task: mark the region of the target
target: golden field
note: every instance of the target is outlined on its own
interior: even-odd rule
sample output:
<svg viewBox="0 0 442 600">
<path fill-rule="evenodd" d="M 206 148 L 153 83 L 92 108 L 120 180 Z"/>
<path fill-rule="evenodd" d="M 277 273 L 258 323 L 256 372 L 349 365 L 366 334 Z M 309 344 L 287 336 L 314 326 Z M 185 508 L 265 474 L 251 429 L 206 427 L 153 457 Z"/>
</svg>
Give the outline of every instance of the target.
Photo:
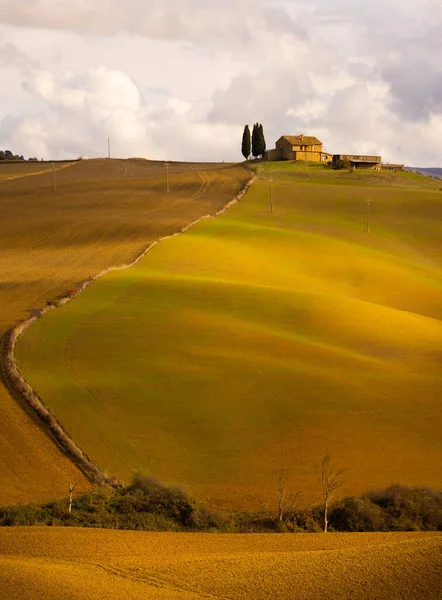
<svg viewBox="0 0 442 600">
<path fill-rule="evenodd" d="M 130 261 L 153 240 L 177 231 L 190 221 L 219 209 L 233 197 L 249 178 L 249 173 L 244 168 L 225 165 L 170 163 L 170 194 L 165 193 L 165 164 L 135 159 L 131 160 L 92 160 L 55 165 L 56 191 L 52 191 L 52 165 L 33 163 L 0 164 L 0 337 L 12 326 L 27 318 L 32 311 L 45 305 L 46 301 L 53 301 L 83 280 L 107 267 Z M 72 463 L 67 460 L 24 407 L 17 406 L 0 382 L 0 409 L 2 416 L 2 429 L 0 437 L 0 503 L 42 501 L 64 496 L 68 483 L 78 483 L 78 490 L 89 488 L 89 483 Z"/>
<path fill-rule="evenodd" d="M 442 195 L 434 180 L 406 173 L 335 172 L 320 165 L 265 164 L 260 178 L 241 201 L 221 216 L 198 224 L 190 231 L 159 244 L 133 268 L 105 276 L 74 300 L 32 325 L 18 343 L 17 358 L 26 377 L 63 422 L 79 445 L 102 467 L 126 480 L 138 469 L 184 488 L 199 499 L 213 505 L 247 509 L 258 494 L 270 501 L 275 498 L 278 472 L 282 465 L 290 469 L 290 487 L 303 493 L 307 503 L 320 501 L 319 465 L 325 454 L 331 454 L 337 467 L 346 468 L 341 494 L 358 494 L 396 482 L 440 488 L 442 406 L 440 368 L 442 345 Z M 371 197 L 371 232 L 366 230 L 366 197 Z M 269 213 L 270 173 L 272 177 L 273 214 Z"/>
<path fill-rule="evenodd" d="M 280 535 L 276 534 L 184 534 L 48 528 L 2 528 L 0 532 L 0 599 L 22 598 L 26 600 L 89 600 L 105 598 L 113 599 L 180 600 L 214 599 L 235 600 L 417 600 L 438 600 L 442 584 L 442 533 L 312 534 Z"/>
</svg>

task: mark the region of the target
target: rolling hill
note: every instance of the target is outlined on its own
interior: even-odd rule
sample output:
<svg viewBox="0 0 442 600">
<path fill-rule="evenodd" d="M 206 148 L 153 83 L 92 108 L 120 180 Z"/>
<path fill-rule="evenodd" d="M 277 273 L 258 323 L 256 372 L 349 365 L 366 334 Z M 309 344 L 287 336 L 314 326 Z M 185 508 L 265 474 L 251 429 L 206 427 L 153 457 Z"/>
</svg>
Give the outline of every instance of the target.
<svg viewBox="0 0 442 600">
<path fill-rule="evenodd" d="M 245 168 L 226 165 L 170 163 L 170 193 L 165 193 L 165 163 L 135 160 L 93 160 L 55 165 L 55 191 L 53 191 L 52 164 L 33 163 L 0 164 L 0 306 L 0 338 L 10 328 L 28 317 L 31 312 L 66 294 L 67 290 L 77 287 L 81 281 L 105 268 L 129 262 L 152 241 L 179 230 L 186 224 L 202 215 L 216 211 L 231 199 L 251 176 Z M 10 397 L 4 386 L 0 382 L 0 407 L 2 415 L 2 429 L 0 437 L 0 476 L 2 480 L 0 504 L 49 500 L 65 495 L 69 483 L 78 483 L 78 490 L 88 489 L 89 483 L 83 475 L 61 452 L 29 411 Z"/>
<path fill-rule="evenodd" d="M 69 304 L 55 310 L 31 326 L 19 342 L 17 356 L 22 372 L 80 445 L 102 467 L 126 480 L 138 469 L 180 486 L 213 505 L 245 507 L 258 495 L 271 501 L 281 465 L 291 469 L 290 482 L 309 502 L 319 500 L 318 467 L 323 456 L 330 453 L 339 466 L 348 469 L 342 493 L 354 494 L 396 482 L 439 487 L 441 451 L 440 365 L 442 342 L 442 197 L 435 181 L 411 173 L 335 172 L 322 166 L 279 164 L 262 165 L 259 179 L 240 203 L 218 218 L 199 223 L 191 231 L 158 244 L 133 268 L 106 275 Z M 370 202 L 370 233 L 366 232 L 367 197 Z M 78 234 L 86 242 L 91 236 L 79 227 Z M 273 200 L 274 212 L 269 211 L 270 192 Z"/>
</svg>

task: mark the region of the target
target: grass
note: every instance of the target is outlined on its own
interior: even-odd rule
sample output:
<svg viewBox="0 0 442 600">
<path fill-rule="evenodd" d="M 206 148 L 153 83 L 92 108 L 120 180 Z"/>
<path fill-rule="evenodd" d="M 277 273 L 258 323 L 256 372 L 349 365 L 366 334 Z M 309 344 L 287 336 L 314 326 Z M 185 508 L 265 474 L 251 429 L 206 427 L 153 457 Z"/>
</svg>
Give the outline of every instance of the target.
<svg viewBox="0 0 442 600">
<path fill-rule="evenodd" d="M 240 204 L 215 220 L 205 221 L 187 233 L 161 243 L 131 270 L 109 274 L 75 300 L 32 326 L 18 344 L 18 362 L 25 375 L 85 451 L 106 470 L 127 479 L 138 469 L 185 488 L 213 505 L 245 507 L 257 493 L 270 501 L 275 494 L 277 475 L 282 463 L 291 467 L 290 484 L 310 502 L 320 500 L 318 465 L 325 454 L 331 454 L 338 466 L 348 468 L 341 494 L 356 494 L 396 482 L 439 488 L 441 451 L 440 364 L 442 341 L 442 240 L 441 231 L 442 195 L 432 180 L 406 173 L 336 173 L 321 166 L 278 164 L 259 165 L 260 178 Z M 371 196 L 371 233 L 365 231 L 367 194 Z M 269 215 L 269 173 L 273 176 L 274 213 Z"/>
<path fill-rule="evenodd" d="M 52 191 L 51 164 L 28 163 L 0 165 L 0 243 L 0 337 L 11 327 L 29 316 L 30 312 L 63 295 L 81 281 L 106 267 L 130 261 L 153 240 L 178 230 L 184 225 L 200 216 L 217 210 L 233 197 L 250 176 L 243 168 L 226 165 L 170 163 L 170 194 L 165 194 L 164 163 L 135 160 L 92 160 L 56 165 L 56 192 Z M 0 438 L 0 476 L 2 481 L 0 503 L 5 503 L 49 500 L 64 495 L 69 483 L 78 483 L 78 488 L 86 489 L 89 484 L 78 470 L 61 453 L 27 413 L 13 401 L 0 382 L 0 405 L 2 413 L 2 434 Z M 5 181 L 6 175 L 16 177 Z"/>
<path fill-rule="evenodd" d="M 0 530 L 0 600 L 18 597 L 56 599 L 61 596 L 81 599 L 108 598 L 112 599 L 127 598 L 194 600 L 201 598 L 226 598 L 264 600 L 271 598 L 309 600 L 321 598 L 345 600 L 413 600 L 418 597 L 433 600 L 440 598 L 442 534 L 416 533 L 299 535 L 220 535 L 100 531 L 50 528 L 13 528 Z"/>
</svg>

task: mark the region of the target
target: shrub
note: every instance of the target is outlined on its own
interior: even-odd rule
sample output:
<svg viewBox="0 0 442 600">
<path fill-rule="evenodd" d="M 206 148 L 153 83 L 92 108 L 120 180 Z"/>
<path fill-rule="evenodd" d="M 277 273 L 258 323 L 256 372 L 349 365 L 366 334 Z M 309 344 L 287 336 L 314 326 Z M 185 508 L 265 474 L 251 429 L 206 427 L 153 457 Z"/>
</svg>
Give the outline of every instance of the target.
<svg viewBox="0 0 442 600">
<path fill-rule="evenodd" d="M 194 504 L 190 499 L 185 492 L 176 487 L 168 487 L 153 478 L 137 474 L 133 479 L 132 484 L 124 491 L 124 496 L 130 496 L 126 502 L 132 505 L 133 510 L 136 512 L 144 511 L 163 515 L 178 522 L 183 525 L 189 525 L 195 508 Z"/>
<path fill-rule="evenodd" d="M 345 498 L 332 508 L 330 515 L 330 523 L 334 530 L 339 531 L 351 531 L 355 532 L 372 531 L 382 531 L 385 527 L 385 520 L 386 516 L 382 508 L 367 498 L 359 498 Z"/>
<path fill-rule="evenodd" d="M 334 164 L 333 168 L 336 170 L 340 170 L 349 169 L 351 168 L 351 164 L 349 160 L 347 159 L 340 159 Z"/>
<path fill-rule="evenodd" d="M 427 531 L 442 530 L 442 493 L 425 488 L 414 487 L 412 488 L 402 485 L 394 485 L 386 489 L 370 492 L 367 496 L 373 503 L 380 507 L 385 511 L 387 521 L 386 526 L 389 530 L 398 531 L 429 530 Z"/>
</svg>

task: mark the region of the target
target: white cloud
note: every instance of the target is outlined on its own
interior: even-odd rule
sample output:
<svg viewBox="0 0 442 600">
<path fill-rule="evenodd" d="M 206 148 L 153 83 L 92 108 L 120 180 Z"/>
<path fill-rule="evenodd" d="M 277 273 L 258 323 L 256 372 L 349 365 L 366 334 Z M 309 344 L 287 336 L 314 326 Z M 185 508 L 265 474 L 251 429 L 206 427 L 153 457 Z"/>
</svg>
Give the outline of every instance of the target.
<svg viewBox="0 0 442 600">
<path fill-rule="evenodd" d="M 438 146 L 442 128 L 442 75 L 438 60 L 442 50 L 442 9 L 439 0 L 388 0 L 355 5 L 353 0 L 226 0 L 222 3 L 205 0 L 128 0 L 124 3 L 111 0 L 23 0 L 15 3 L 0 0 L 0 61 L 0 78 L 6 85 L 0 99 L 0 147 L 10 146 L 15 152 L 48 156 L 103 155 L 108 134 L 112 137 L 114 150 L 121 156 L 141 155 L 156 158 L 240 160 L 240 139 L 244 123 L 263 122 L 269 148 L 281 134 L 302 132 L 318 135 L 330 151 L 382 152 L 387 159 L 419 164 L 442 164 Z"/>
</svg>

